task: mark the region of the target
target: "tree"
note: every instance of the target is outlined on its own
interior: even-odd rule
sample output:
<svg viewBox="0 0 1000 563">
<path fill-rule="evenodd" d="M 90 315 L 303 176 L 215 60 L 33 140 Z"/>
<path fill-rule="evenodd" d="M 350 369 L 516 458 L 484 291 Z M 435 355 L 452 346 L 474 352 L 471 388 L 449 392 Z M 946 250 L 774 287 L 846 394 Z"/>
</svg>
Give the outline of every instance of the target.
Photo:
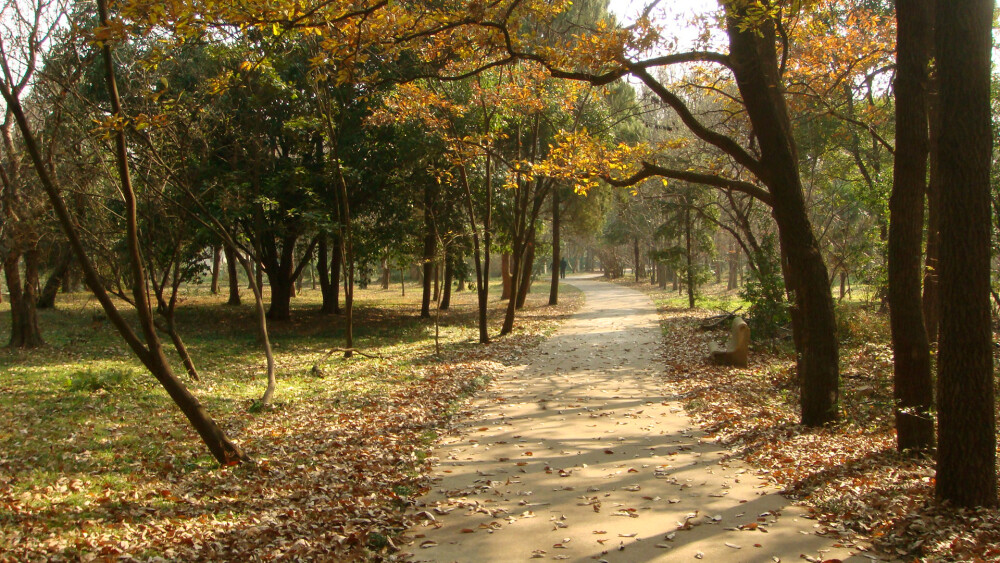
<svg viewBox="0 0 1000 563">
<path fill-rule="evenodd" d="M 21 103 L 22 89 L 14 78 L 20 70 L 13 66 L 10 56 L 0 56 L 0 69 L 4 73 L 0 83 L 0 93 L 14 117 L 39 181 L 48 197 L 81 267 L 88 285 L 110 320 L 132 351 L 164 388 L 182 411 L 220 464 L 239 463 L 248 459 L 236 444 L 232 443 L 203 407 L 199 401 L 175 375 L 166 359 L 155 327 L 147 293 L 145 271 L 139 245 L 135 190 L 132 186 L 124 130 L 125 118 L 120 105 L 110 42 L 112 38 L 110 33 L 102 37 L 100 51 L 104 64 L 104 75 L 111 102 L 110 118 L 104 123 L 109 135 L 114 141 L 118 186 L 123 196 L 127 228 L 128 260 L 131 266 L 132 280 L 131 288 L 142 333 L 141 337 L 135 332 L 111 299 L 81 240 L 74 220 L 63 199 L 61 191 L 48 169 L 35 133 Z M 40 3 L 33 8 L 31 21 L 20 21 L 14 29 L 0 37 L 6 54 L 18 49 L 22 56 L 21 61 L 31 67 L 37 63 L 44 42 L 40 41 L 39 30 L 52 30 L 64 14 L 57 3 Z M 110 32 L 106 0 L 98 0 L 100 33 Z"/>
<path fill-rule="evenodd" d="M 896 111 L 896 140 L 893 189 L 890 200 L 888 293 L 894 360 L 893 364 L 896 407 L 897 448 L 901 450 L 925 451 L 933 446 L 933 420 L 930 413 L 933 400 L 929 344 L 921 307 L 921 252 L 928 151 L 927 93 L 932 32 L 932 3 L 928 0 L 899 0 L 897 4 L 898 38 L 895 89 Z"/>
<path fill-rule="evenodd" d="M 935 60 L 940 83 L 940 140 L 937 146 L 941 177 L 940 288 L 941 310 L 948 313 L 941 317 L 938 364 L 938 449 L 936 495 L 959 506 L 993 506 L 997 505 L 993 354 L 989 304 L 990 254 L 990 176 L 992 145 L 990 119 L 991 24 L 994 2 L 990 0 L 937 0 L 935 15 Z"/>
</svg>

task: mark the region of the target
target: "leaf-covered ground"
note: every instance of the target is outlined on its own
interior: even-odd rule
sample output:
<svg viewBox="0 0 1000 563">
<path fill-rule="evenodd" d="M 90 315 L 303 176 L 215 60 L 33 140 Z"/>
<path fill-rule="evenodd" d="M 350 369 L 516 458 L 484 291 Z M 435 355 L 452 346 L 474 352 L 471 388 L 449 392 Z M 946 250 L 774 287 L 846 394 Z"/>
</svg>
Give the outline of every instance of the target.
<svg viewBox="0 0 1000 563">
<path fill-rule="evenodd" d="M 314 314 L 318 292 L 307 291 L 296 300 L 295 321 L 272 326 L 279 368 L 279 386 L 275 408 L 253 413 L 247 409 L 262 391 L 263 361 L 250 328 L 251 308 L 223 308 L 218 297 L 191 294 L 181 309 L 180 322 L 203 379 L 190 385 L 232 437 L 257 461 L 255 465 L 218 469 L 162 391 L 126 352 L 86 296 L 61 296 L 60 309 L 45 313 L 41 321 L 49 346 L 33 352 L 0 351 L 0 410 L 9 423 L 0 427 L 0 561 L 187 560 L 217 561 L 378 559 L 392 550 L 405 505 L 425 489 L 426 449 L 436 436 L 435 429 L 451 415 L 454 401 L 517 361 L 580 302 L 579 293 L 563 285 L 560 307 L 549 307 L 541 284 L 530 297 L 515 333 L 488 346 L 477 345 L 472 292 L 455 293 L 452 310 L 441 315 L 442 354 L 435 355 L 433 321 L 419 320 L 413 294 L 404 299 L 393 290 L 358 292 L 356 346 L 381 357 L 342 360 L 338 353 L 315 370 L 311 369 L 330 347 L 340 345 L 341 319 Z M 0 339 L 6 339 L 7 311 L 0 312 Z"/>
<path fill-rule="evenodd" d="M 994 509 L 956 510 L 933 501 L 934 460 L 906 458 L 895 452 L 892 404 L 892 357 L 886 318 L 858 304 L 843 304 L 837 312 L 841 343 L 841 423 L 816 430 L 798 425 L 798 385 L 789 343 L 752 343 L 748 369 L 721 368 L 706 364 L 707 340 L 725 341 L 725 332 L 703 332 L 700 325 L 719 310 L 684 308 L 676 293 L 665 293 L 646 285 L 626 284 L 652 293 L 662 311 L 669 379 L 686 398 L 686 406 L 718 442 L 785 489 L 786 494 L 811 507 L 819 526 L 817 533 L 840 539 L 844 544 L 877 551 L 908 561 L 1000 561 L 1000 512 Z M 711 306 L 735 309 L 736 297 L 716 296 L 709 301 Z"/>
</svg>

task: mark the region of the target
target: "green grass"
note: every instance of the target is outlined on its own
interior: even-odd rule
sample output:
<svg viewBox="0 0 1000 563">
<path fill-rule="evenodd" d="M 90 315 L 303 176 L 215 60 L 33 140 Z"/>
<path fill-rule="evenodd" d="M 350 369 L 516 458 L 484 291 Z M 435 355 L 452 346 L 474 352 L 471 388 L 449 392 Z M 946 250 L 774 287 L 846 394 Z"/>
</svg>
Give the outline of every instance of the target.
<svg viewBox="0 0 1000 563">
<path fill-rule="evenodd" d="M 169 515 L 187 510 L 174 491 L 180 482 L 193 491 L 225 477 L 168 396 L 129 351 L 88 293 L 59 294 L 56 309 L 39 311 L 45 347 L 27 351 L 0 348 L 0 410 L 8 422 L 0 426 L 0 559 L 4 559 L 4 538 L 16 532 L 43 542 L 45 537 L 69 538 L 66 554 L 80 548 L 79 522 L 91 521 L 101 533 L 119 534 L 115 520 L 138 521 L 141 512 Z M 264 391 L 266 363 L 257 336 L 253 304 L 227 307 L 223 296 L 214 296 L 202 287 L 189 288 L 177 312 L 177 324 L 202 378 L 190 381 L 167 338 L 164 348 L 178 375 L 228 433 L 254 455 L 276 462 L 282 440 L 295 441 L 308 425 L 286 426 L 286 421 L 317 411 L 319 421 L 362 412 L 410 385 L 418 385 L 435 366 L 485 355 L 503 345 L 479 346 L 474 291 L 454 292 L 451 310 L 440 313 L 441 356 L 434 355 L 434 319 L 419 319 L 419 288 L 411 284 L 402 298 L 397 284 L 389 290 L 356 290 L 355 346 L 380 358 L 329 356 L 319 378 L 311 368 L 330 348 L 343 346 L 343 317 L 319 315 L 320 291 L 305 288 L 293 301 L 292 321 L 269 323 L 279 380 L 274 409 L 248 410 Z M 580 300 L 579 291 L 563 285 L 561 308 L 546 308 L 548 283 L 537 283 L 520 318 L 527 332 L 513 338 L 539 339 Z M 251 516 L 248 505 L 237 498 L 213 518 L 235 522 Z M 422 464 L 436 435 L 432 428 L 413 438 L 414 459 Z M 497 335 L 503 312 L 499 285 L 491 288 L 491 335 Z M 0 344 L 9 340 L 9 304 L 0 304 Z M 485 376 L 473 377 L 456 396 L 471 393 L 487 383 Z M 397 496 L 409 496 L 410 485 L 402 484 Z"/>
</svg>

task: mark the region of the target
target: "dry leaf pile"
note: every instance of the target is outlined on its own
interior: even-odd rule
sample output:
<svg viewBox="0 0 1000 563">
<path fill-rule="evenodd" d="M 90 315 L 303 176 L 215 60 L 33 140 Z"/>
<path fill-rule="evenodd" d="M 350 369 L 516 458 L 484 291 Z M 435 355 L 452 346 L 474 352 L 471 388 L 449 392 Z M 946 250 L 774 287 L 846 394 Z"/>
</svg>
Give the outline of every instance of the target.
<svg viewBox="0 0 1000 563">
<path fill-rule="evenodd" d="M 841 422 L 828 428 L 808 428 L 798 425 L 798 387 L 793 359 L 786 353 L 774 353 L 757 341 L 751 347 L 751 363 L 747 369 L 717 367 L 707 364 L 707 340 L 725 341 L 724 332 L 701 332 L 700 326 L 714 312 L 662 307 L 669 381 L 683 394 L 688 409 L 717 442 L 734 451 L 732 455 L 744 460 L 811 509 L 820 526 L 819 533 L 865 549 L 871 548 L 905 560 L 946 561 L 1000 561 L 1000 513 L 996 509 L 958 510 L 934 502 L 934 460 L 902 457 L 895 451 L 892 403 L 892 354 L 888 342 L 865 339 L 842 344 Z"/>
</svg>

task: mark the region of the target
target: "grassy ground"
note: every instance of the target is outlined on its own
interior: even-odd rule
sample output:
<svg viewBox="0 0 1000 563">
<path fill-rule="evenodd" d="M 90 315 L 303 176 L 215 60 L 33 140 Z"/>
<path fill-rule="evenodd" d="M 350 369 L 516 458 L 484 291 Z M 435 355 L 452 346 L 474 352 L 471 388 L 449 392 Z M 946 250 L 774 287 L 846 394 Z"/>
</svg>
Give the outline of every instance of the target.
<svg viewBox="0 0 1000 563">
<path fill-rule="evenodd" d="M 515 333 L 488 346 L 478 345 L 474 292 L 453 292 L 452 309 L 440 315 L 441 355 L 434 354 L 434 319 L 419 319 L 418 288 L 369 289 L 356 291 L 355 347 L 379 357 L 343 359 L 338 353 L 312 369 L 331 347 L 342 346 L 343 318 L 318 314 L 319 292 L 308 288 L 293 300 L 293 321 L 270 324 L 280 380 L 273 410 L 248 411 L 264 389 L 265 363 L 256 335 L 252 305 L 229 307 L 201 287 L 190 288 L 178 310 L 178 324 L 202 378 L 187 383 L 231 437 L 258 462 L 254 467 L 218 468 L 165 393 L 131 355 L 88 294 L 60 295 L 55 310 L 40 312 L 46 347 L 28 352 L 0 348 L 0 411 L 8 423 L 0 426 L 0 561 L 113 559 L 125 555 L 174 559 L 233 560 L 272 557 L 376 557 L 391 547 L 400 509 L 423 488 L 424 451 L 458 398 L 514 362 L 582 301 L 576 289 L 562 285 L 560 307 L 547 307 L 548 285 L 536 284 Z M 492 334 L 497 334 L 502 313 L 498 287 L 492 289 Z M 0 305 L 0 343 L 9 338 L 9 308 Z"/>
<path fill-rule="evenodd" d="M 648 292 L 661 308 L 666 345 L 665 358 L 670 383 L 685 397 L 688 410 L 717 441 L 757 468 L 758 473 L 783 486 L 787 494 L 812 507 L 819 534 L 831 536 L 862 551 L 878 550 L 905 561 L 1000 561 L 1000 511 L 995 509 L 955 510 L 934 501 L 934 457 L 907 457 L 896 453 L 892 387 L 892 354 L 888 317 L 863 295 L 837 304 L 841 367 L 840 422 L 819 429 L 799 426 L 799 388 L 791 342 L 753 339 L 749 368 L 739 369 L 707 365 L 707 340 L 725 341 L 725 332 L 704 333 L 699 326 L 721 308 L 732 312 L 739 304 L 734 294 L 719 286 L 705 288 L 697 309 L 688 309 L 686 297 L 641 284 L 621 282 Z"/>
</svg>

